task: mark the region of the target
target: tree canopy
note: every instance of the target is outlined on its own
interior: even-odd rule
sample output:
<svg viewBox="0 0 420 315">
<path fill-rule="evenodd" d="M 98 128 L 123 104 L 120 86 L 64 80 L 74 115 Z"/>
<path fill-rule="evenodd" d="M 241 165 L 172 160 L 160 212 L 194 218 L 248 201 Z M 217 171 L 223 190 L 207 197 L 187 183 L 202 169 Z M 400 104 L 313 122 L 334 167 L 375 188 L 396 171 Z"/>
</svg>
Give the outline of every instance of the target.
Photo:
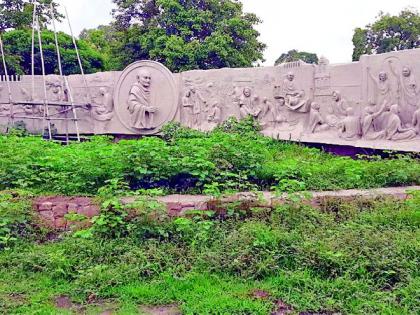
<svg viewBox="0 0 420 315">
<path fill-rule="evenodd" d="M 2 35 L 4 46 L 7 65 L 9 74 L 31 74 L 31 30 L 27 29 L 25 30 L 14 30 L 7 32 Z M 74 48 L 71 36 L 60 32 L 58 38 L 62 60 L 63 72 L 67 75 L 80 73 L 76 52 Z M 96 51 L 86 41 L 80 40 L 77 42 L 84 69 L 86 73 L 92 73 L 105 70 L 105 61 L 101 54 Z M 46 74 L 59 74 L 58 63 L 54 38 L 54 32 L 47 30 L 42 31 L 43 50 L 45 62 Z M 35 70 L 36 74 L 41 74 L 41 62 L 38 44 L 36 40 L 35 49 Z M 0 65 L 0 74 L 4 74 L 4 69 Z"/>
<path fill-rule="evenodd" d="M 0 32 L 11 29 L 18 29 L 31 28 L 33 16 L 33 6 L 35 2 L 37 5 L 37 14 L 41 26 L 43 26 L 51 20 L 50 4 L 52 4 L 54 9 L 53 11 L 55 18 L 59 20 L 63 17 L 57 10 L 58 4 L 53 0 L 0 0 Z"/>
<path fill-rule="evenodd" d="M 149 59 L 161 62 L 174 71 L 178 71 L 194 69 L 207 69 L 227 67 L 247 67 L 263 60 L 263 52 L 265 45 L 258 40 L 259 34 L 255 27 L 260 21 L 256 14 L 244 13 L 242 4 L 236 0 L 141 0 L 137 1 L 125 0 L 113 0 L 117 7 L 113 13 L 115 20 L 115 26 L 119 39 L 112 42 L 112 53 L 119 63 L 119 67 L 123 67 L 136 60 L 143 59 Z"/>
<path fill-rule="evenodd" d="M 418 12 L 410 9 L 407 9 L 402 11 L 399 15 L 393 16 L 381 13 L 373 24 L 368 25 L 364 28 L 356 28 L 354 32 L 353 39 L 354 50 L 353 51 L 353 61 L 359 60 L 360 56 L 364 54 L 378 54 L 392 51 L 417 48 L 420 47 L 420 16 Z"/>
<path fill-rule="evenodd" d="M 317 55 L 318 54 L 301 51 L 295 50 L 294 49 L 287 52 L 288 53 L 284 53 L 275 61 L 275 65 L 279 65 L 279 64 L 287 62 L 291 62 L 301 60 L 307 63 L 313 64 L 317 64 L 319 60 Z"/>
</svg>

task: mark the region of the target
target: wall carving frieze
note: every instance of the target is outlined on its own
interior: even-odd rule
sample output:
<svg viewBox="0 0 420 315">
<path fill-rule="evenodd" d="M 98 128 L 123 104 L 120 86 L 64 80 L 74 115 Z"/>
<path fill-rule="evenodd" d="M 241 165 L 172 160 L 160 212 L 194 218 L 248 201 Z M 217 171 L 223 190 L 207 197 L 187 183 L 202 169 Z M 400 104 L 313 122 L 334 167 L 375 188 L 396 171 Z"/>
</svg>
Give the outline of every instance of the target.
<svg viewBox="0 0 420 315">
<path fill-rule="evenodd" d="M 81 75 L 68 76 L 65 81 L 61 76 L 46 76 L 47 102 L 65 106 L 57 106 L 49 110 L 61 117 L 66 115 L 69 103 L 81 104 L 76 111 L 80 124 L 81 132 L 87 134 L 110 134 L 149 135 L 158 134 L 164 124 L 175 120 L 187 127 L 208 132 L 230 117 L 242 118 L 251 116 L 259 121 L 265 135 L 279 139 L 373 148 L 420 152 L 420 48 L 371 56 L 362 56 L 360 62 L 332 65 L 325 57 L 321 57 L 318 65 L 295 62 L 273 67 L 263 67 L 236 69 L 197 70 L 174 74 L 161 64 L 151 61 L 141 61 L 134 63 L 121 72 L 107 72 L 88 75 L 84 79 Z M 42 77 L 23 76 L 19 81 L 11 82 L 12 98 L 26 103 L 18 106 L 8 103 L 8 95 L 5 82 L 0 82 L 0 124 L 4 125 L 11 110 L 27 115 L 44 116 L 43 87 Z M 56 123 L 57 131 L 63 133 L 64 124 Z M 27 103 L 35 100 L 40 103 L 36 106 Z M 39 132 L 39 123 L 32 131 Z M 31 90 L 35 83 L 35 92 Z"/>
</svg>

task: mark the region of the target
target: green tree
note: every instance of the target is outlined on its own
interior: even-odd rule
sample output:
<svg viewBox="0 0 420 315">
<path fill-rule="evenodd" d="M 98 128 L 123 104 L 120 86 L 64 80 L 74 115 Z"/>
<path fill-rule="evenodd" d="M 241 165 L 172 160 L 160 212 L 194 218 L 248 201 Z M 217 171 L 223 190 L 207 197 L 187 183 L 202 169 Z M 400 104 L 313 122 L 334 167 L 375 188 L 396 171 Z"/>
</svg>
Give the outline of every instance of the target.
<svg viewBox="0 0 420 315">
<path fill-rule="evenodd" d="M 288 53 L 284 53 L 275 61 L 275 65 L 279 65 L 279 64 L 287 62 L 291 62 L 301 60 L 307 63 L 313 64 L 317 64 L 319 60 L 317 54 L 313 53 L 306 52 L 302 52 L 293 49 L 287 52 Z"/>
<path fill-rule="evenodd" d="M 127 0 L 112 0 L 118 6 L 113 12 L 120 35 L 119 45 L 114 45 L 113 54 L 119 61 L 121 67 L 140 59 L 149 59 L 161 62 L 174 71 L 179 71 L 193 69 L 207 69 L 227 67 L 242 67 L 251 66 L 258 62 L 263 60 L 263 52 L 265 45 L 258 40 L 259 34 L 254 26 L 261 22 L 255 14 L 244 13 L 242 4 L 236 0 L 141 0 L 137 1 Z"/>
<path fill-rule="evenodd" d="M 353 54 L 353 61 L 358 61 L 361 55 L 366 54 L 378 54 L 392 51 L 417 48 L 420 47 L 420 16 L 418 12 L 410 9 L 407 9 L 402 11 L 399 15 L 393 16 L 388 14 L 380 13 L 376 21 L 372 24 L 368 25 L 364 28 L 356 28 L 353 37 L 353 43 L 354 47 Z"/>
<path fill-rule="evenodd" d="M 25 30 L 14 30 L 4 33 L 3 37 L 6 60 L 9 74 L 31 74 L 31 30 L 27 29 Z M 80 73 L 79 67 L 75 50 L 73 44 L 71 36 L 60 32 L 58 38 L 62 60 L 63 72 L 68 75 Z M 77 42 L 84 69 L 86 73 L 92 73 L 105 70 L 105 62 L 103 56 L 82 39 Z M 47 30 L 42 31 L 43 50 L 45 62 L 46 74 L 58 74 L 58 64 L 54 39 L 54 32 Z M 35 68 L 36 74 L 41 74 L 41 63 L 38 43 L 36 41 L 35 50 Z M 4 74 L 3 66 L 0 66 L 0 74 Z"/>
<path fill-rule="evenodd" d="M 117 31 L 113 24 L 108 25 L 101 25 L 94 29 L 85 29 L 79 34 L 79 39 L 83 40 L 88 43 L 97 51 L 103 56 L 105 64 L 105 68 L 108 70 L 121 70 L 122 67 L 119 61 L 118 55 L 122 52 L 117 51 L 121 47 L 119 38 L 123 37 L 125 35 Z M 116 56 L 113 55 L 114 51 Z"/>
<path fill-rule="evenodd" d="M 0 0 L 0 31 L 4 31 L 10 29 L 18 29 L 31 28 L 33 16 L 33 3 L 37 3 L 37 14 L 40 24 L 43 26 L 51 20 L 50 4 L 52 3 L 54 15 L 59 21 L 63 17 L 57 10 L 58 4 L 53 0 Z"/>
</svg>

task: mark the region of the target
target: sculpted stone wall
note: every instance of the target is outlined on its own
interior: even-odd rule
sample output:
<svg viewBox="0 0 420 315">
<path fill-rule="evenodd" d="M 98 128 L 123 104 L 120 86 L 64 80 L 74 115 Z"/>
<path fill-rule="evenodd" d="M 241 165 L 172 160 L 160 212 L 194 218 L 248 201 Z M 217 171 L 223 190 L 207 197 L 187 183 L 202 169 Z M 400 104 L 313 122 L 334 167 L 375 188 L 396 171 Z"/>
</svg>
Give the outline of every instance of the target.
<svg viewBox="0 0 420 315">
<path fill-rule="evenodd" d="M 321 58 L 319 65 L 311 65 L 300 62 L 287 63 L 276 67 L 266 67 L 239 69 L 199 70 L 173 74 L 162 65 L 151 61 L 142 61 L 134 63 L 121 72 L 109 72 L 83 76 L 76 75 L 63 78 L 56 76 L 47 76 L 45 86 L 42 77 L 23 76 L 10 82 L 12 102 L 9 101 L 8 85 L 3 77 L 0 82 L 0 124 L 5 132 L 7 125 L 21 123 L 31 132 L 38 133 L 44 130 L 46 121 L 52 124 L 55 132 L 59 134 L 76 132 L 76 126 L 82 134 L 112 134 L 145 135 L 158 134 L 164 124 L 171 121 L 178 121 L 189 127 L 206 131 L 210 130 L 229 117 L 243 118 L 249 115 L 259 120 L 265 135 L 286 140 L 343 145 L 372 148 L 420 152 L 420 49 L 416 49 L 371 56 L 363 56 L 359 62 L 331 65 L 326 58 Z M 70 102 L 76 106 L 74 110 L 69 106 Z"/>
</svg>

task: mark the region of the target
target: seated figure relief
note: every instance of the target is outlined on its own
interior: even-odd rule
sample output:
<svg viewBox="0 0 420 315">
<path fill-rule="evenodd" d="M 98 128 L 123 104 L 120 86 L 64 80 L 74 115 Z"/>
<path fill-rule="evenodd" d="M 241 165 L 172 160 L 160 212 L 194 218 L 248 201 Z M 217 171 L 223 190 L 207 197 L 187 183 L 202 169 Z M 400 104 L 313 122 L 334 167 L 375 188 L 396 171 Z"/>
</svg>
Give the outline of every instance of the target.
<svg viewBox="0 0 420 315">
<path fill-rule="evenodd" d="M 399 116 L 399 105 L 395 104 L 390 107 L 390 114 L 385 131 L 387 140 L 393 140 L 397 141 L 406 140 L 410 140 L 416 137 L 416 131 L 412 128 L 403 128 L 402 125 L 401 120 Z"/>
<path fill-rule="evenodd" d="M 341 121 L 340 126 L 340 131 L 339 135 L 341 139 L 348 140 L 355 140 L 360 138 L 361 132 L 361 128 L 360 119 L 359 115 L 356 114 L 354 108 L 350 107 L 346 109 L 346 117 Z"/>
<path fill-rule="evenodd" d="M 418 108 L 415 112 L 413 116 L 412 123 L 413 127 L 416 132 L 416 133 L 420 135 L 420 104 Z"/>
<path fill-rule="evenodd" d="M 309 122 L 307 127 L 307 131 L 310 133 L 314 133 L 317 131 L 323 131 L 328 130 L 329 126 L 325 121 L 322 116 L 320 112 L 320 108 L 321 108 L 319 104 L 315 102 L 312 102 L 309 117 Z"/>
<path fill-rule="evenodd" d="M 287 122 L 286 116 L 284 112 L 284 98 L 279 98 L 274 102 L 270 101 L 268 97 L 264 97 L 262 101 L 260 113 L 258 117 L 262 124 L 264 128 L 275 128 L 279 127 L 283 123 Z"/>
<path fill-rule="evenodd" d="M 114 108 L 113 99 L 112 93 L 106 88 L 104 87 L 99 88 L 97 99 L 96 97 L 95 102 L 95 106 L 93 106 L 92 110 L 93 116 L 96 120 L 103 121 L 109 120 L 112 119 L 113 115 Z"/>
<path fill-rule="evenodd" d="M 374 110 L 376 109 L 372 106 L 368 106 L 365 110 L 365 114 L 362 119 L 362 135 L 364 139 L 371 140 L 383 139 L 385 136 L 385 132 L 384 130 L 380 131 L 375 131 L 374 125 L 374 121 L 382 114 L 384 109 L 377 111 Z"/>
<path fill-rule="evenodd" d="M 288 108 L 293 111 L 305 113 L 309 112 L 310 106 L 310 101 L 306 98 L 304 90 L 300 89 L 296 86 L 295 79 L 295 73 L 289 72 L 286 77 L 283 81 L 282 88 L 282 94 L 285 99 L 285 103 Z"/>
<path fill-rule="evenodd" d="M 244 88 L 241 96 L 239 100 L 240 112 L 240 117 L 243 118 L 250 116 L 257 118 L 260 114 L 261 112 L 261 108 L 259 108 L 258 103 L 258 96 L 252 94 L 252 92 L 251 88 L 247 87 L 245 88 Z"/>
</svg>

